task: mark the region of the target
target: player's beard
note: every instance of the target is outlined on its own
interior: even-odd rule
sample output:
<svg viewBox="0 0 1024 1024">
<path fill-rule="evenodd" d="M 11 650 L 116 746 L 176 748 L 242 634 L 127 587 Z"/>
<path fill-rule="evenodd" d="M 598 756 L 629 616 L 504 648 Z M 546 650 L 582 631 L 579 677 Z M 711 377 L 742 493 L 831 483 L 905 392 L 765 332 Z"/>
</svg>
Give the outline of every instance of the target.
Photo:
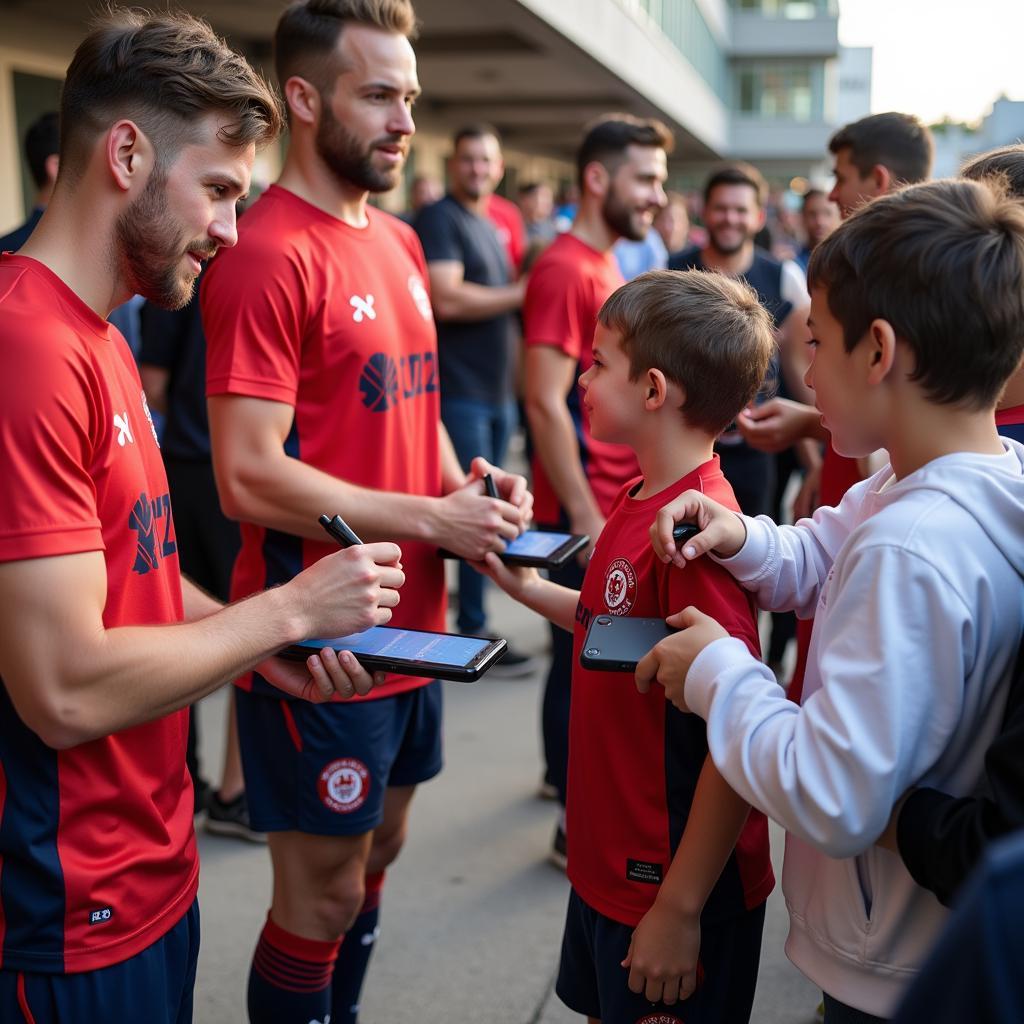
<svg viewBox="0 0 1024 1024">
<path fill-rule="evenodd" d="M 739 238 L 739 242 L 728 242 L 724 243 L 721 241 L 722 233 L 713 229 L 707 228 L 711 244 L 716 251 L 723 255 L 730 256 L 740 252 L 751 239 L 749 236 L 741 232 L 736 233 Z"/>
<path fill-rule="evenodd" d="M 619 236 L 634 241 L 642 241 L 646 236 L 649 226 L 642 218 L 641 212 L 623 202 L 613 191 L 609 190 L 602 207 L 602 216 L 608 226 Z"/>
<path fill-rule="evenodd" d="M 377 169 L 372 163 L 375 147 L 381 144 L 393 144 L 402 142 L 402 136 L 387 136 L 375 140 L 363 149 L 358 141 L 333 114 L 328 105 L 325 105 L 315 140 L 317 153 L 334 175 L 342 182 L 354 185 L 369 192 L 378 193 L 390 191 L 397 185 L 402 169 L 400 164 L 385 170 Z"/>
<path fill-rule="evenodd" d="M 196 278 L 182 271 L 182 260 L 188 250 L 210 256 L 216 251 L 216 245 L 209 241 L 198 241 L 188 244 L 187 237 L 169 211 L 166 192 L 166 177 L 155 168 L 141 195 L 119 216 L 115 226 L 120 275 L 133 291 L 162 308 L 175 310 L 183 307 L 192 299 Z"/>
</svg>

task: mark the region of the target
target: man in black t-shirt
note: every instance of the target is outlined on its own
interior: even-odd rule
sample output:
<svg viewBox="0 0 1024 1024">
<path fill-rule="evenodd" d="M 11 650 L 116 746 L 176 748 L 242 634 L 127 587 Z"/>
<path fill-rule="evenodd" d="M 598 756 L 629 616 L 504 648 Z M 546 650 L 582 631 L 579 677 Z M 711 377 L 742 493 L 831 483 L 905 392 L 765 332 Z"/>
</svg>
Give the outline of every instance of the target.
<svg viewBox="0 0 1024 1024">
<path fill-rule="evenodd" d="M 504 171 L 497 132 L 487 125 L 473 125 L 456 132 L 449 164 L 450 191 L 442 200 L 420 210 L 413 221 L 427 258 L 433 308 L 437 326 L 441 392 L 441 415 L 464 470 L 478 454 L 497 466 L 504 460 L 509 435 L 515 424 L 513 382 L 516 334 L 515 313 L 521 306 L 526 282 L 513 282 L 506 250 L 486 212 L 487 202 Z M 460 565 L 458 630 L 471 634 L 482 634 L 487 626 L 483 604 L 483 577 L 467 566 Z M 503 659 L 503 666 L 528 668 L 525 658 L 512 652 Z"/>
</svg>

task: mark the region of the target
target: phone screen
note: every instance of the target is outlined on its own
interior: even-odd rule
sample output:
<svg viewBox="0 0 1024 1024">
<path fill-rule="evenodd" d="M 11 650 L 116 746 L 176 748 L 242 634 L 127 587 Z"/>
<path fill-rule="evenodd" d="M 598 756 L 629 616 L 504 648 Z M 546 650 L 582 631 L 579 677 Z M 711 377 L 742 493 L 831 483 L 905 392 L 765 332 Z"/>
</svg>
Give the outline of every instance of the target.
<svg viewBox="0 0 1024 1024">
<path fill-rule="evenodd" d="M 572 534 L 535 530 L 528 530 L 507 545 L 504 555 L 543 558 L 548 557 L 572 539 Z"/>
<path fill-rule="evenodd" d="M 394 627 L 372 627 L 364 632 L 348 636 L 326 639 L 315 639 L 304 641 L 301 646 L 312 652 L 327 647 L 348 650 L 355 654 L 372 655 L 408 661 L 426 662 L 455 667 L 468 666 L 481 652 L 492 644 L 491 640 L 472 637 L 407 630 Z"/>
</svg>

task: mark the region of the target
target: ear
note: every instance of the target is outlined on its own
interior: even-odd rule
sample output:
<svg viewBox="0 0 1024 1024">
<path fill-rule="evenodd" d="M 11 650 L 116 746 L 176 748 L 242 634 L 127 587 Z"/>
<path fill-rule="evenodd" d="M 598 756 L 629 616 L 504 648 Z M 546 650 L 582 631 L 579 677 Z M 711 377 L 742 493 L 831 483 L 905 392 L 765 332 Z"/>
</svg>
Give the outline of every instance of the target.
<svg viewBox="0 0 1024 1024">
<path fill-rule="evenodd" d="M 307 80 L 297 76 L 292 76 L 285 82 L 284 93 L 287 104 L 292 117 L 299 122 L 308 125 L 315 125 L 320 115 L 322 107 L 322 99 L 318 89 Z"/>
<path fill-rule="evenodd" d="M 656 368 L 649 368 L 644 375 L 644 407 L 646 411 L 655 411 L 665 404 L 668 394 L 668 383 L 662 371 Z"/>
<path fill-rule="evenodd" d="M 51 183 L 55 182 L 57 178 L 59 169 L 59 154 L 52 154 L 47 156 L 44 162 L 45 171 L 47 176 L 47 180 Z"/>
<path fill-rule="evenodd" d="M 122 119 L 114 124 L 106 133 L 104 154 L 107 168 L 116 187 L 125 192 L 144 183 L 155 164 L 155 150 L 145 134 L 132 120 Z"/>
<path fill-rule="evenodd" d="M 872 386 L 877 386 L 883 383 L 892 370 L 896 359 L 896 336 L 892 325 L 884 319 L 875 319 L 870 325 L 866 337 L 862 343 L 866 346 L 866 354 L 868 361 L 867 374 L 867 383 Z"/>
<path fill-rule="evenodd" d="M 767 212 L 766 208 L 762 206 L 760 209 L 759 215 L 757 221 L 757 232 L 760 232 L 764 228 L 767 217 Z"/>
<path fill-rule="evenodd" d="M 606 195 L 609 186 L 611 177 L 607 168 L 600 161 L 593 161 L 585 166 L 582 177 L 584 191 L 602 198 Z"/>
<path fill-rule="evenodd" d="M 871 171 L 870 178 L 875 189 L 875 195 L 879 196 L 887 194 L 894 187 L 895 181 L 895 177 L 888 167 L 882 164 L 875 164 Z"/>
</svg>

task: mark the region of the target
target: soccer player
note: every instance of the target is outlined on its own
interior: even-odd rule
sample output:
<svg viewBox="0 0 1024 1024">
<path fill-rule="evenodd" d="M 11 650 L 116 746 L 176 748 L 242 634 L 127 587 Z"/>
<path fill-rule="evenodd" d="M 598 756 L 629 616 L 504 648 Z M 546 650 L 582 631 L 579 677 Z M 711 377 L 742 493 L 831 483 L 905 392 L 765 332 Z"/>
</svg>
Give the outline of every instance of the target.
<svg viewBox="0 0 1024 1024">
<path fill-rule="evenodd" d="M 436 337 L 422 249 L 411 226 L 368 205 L 368 197 L 397 185 L 414 128 L 411 109 L 420 90 L 410 38 L 416 18 L 408 0 L 307 0 L 287 7 L 275 31 L 275 65 L 288 107 L 290 142 L 282 175 L 242 218 L 238 247 L 213 262 L 200 294 L 208 345 L 208 386 L 212 443 L 219 490 L 226 512 L 242 521 L 242 547 L 232 583 L 237 594 L 286 580 L 333 551 L 316 522 L 318 510 L 338 511 L 361 537 L 405 539 L 403 563 L 410 587 L 395 623 L 443 631 L 446 592 L 438 546 L 475 559 L 517 535 L 531 504 L 523 480 L 477 459 L 467 481 L 440 420 Z M 251 824 L 268 835 L 275 879 L 271 907 L 254 955 L 249 987 L 249 1012 L 252 1022 L 353 1021 L 376 930 L 384 871 L 401 850 L 414 788 L 441 770 L 441 686 L 436 682 L 394 675 L 366 701 L 309 715 L 300 703 L 281 699 L 258 675 L 240 680 L 238 716 Z M 488 498 L 481 476 L 490 471 L 502 498 Z"/>
<path fill-rule="evenodd" d="M 337 553 L 287 584 L 225 609 L 180 576 L 166 477 L 137 371 L 123 338 L 104 318 L 133 292 L 170 307 L 186 303 L 203 260 L 235 242 L 235 201 L 248 190 L 256 144 L 274 140 L 282 121 L 277 100 L 266 84 L 202 22 L 185 16 L 120 12 L 107 18 L 78 46 L 62 94 L 60 172 L 50 204 L 22 251 L 0 258 L 0 447 L 4 484 L 0 491 L 0 1003 L 0 1016 L 39 1022 L 189 1021 L 198 947 L 197 864 L 192 793 L 184 762 L 188 705 L 259 662 L 264 677 L 291 693 L 323 698 L 368 689 L 373 681 L 349 658 L 326 653 L 296 667 L 269 657 L 280 648 L 308 636 L 341 634 L 388 621 L 402 580 L 393 543 Z"/>
<path fill-rule="evenodd" d="M 530 275 L 523 308 L 525 355 L 525 405 L 535 449 L 533 468 L 537 519 L 540 524 L 598 538 L 611 504 L 623 483 L 637 473 L 636 457 L 627 447 L 592 439 L 576 380 L 590 365 L 593 334 L 602 303 L 624 280 L 610 250 L 619 237 L 642 240 L 651 226 L 655 211 L 664 206 L 667 154 L 673 148 L 673 136 L 662 123 L 621 114 L 606 117 L 590 125 L 576 155 L 580 202 L 571 230 L 556 238 L 539 258 Z M 546 768 L 542 790 L 553 791 L 564 807 L 565 798 L 572 648 L 571 636 L 552 625 L 552 657 L 543 697 L 542 724 Z M 583 573 L 581 565 L 573 564 L 551 575 L 557 583 L 579 589 Z M 558 866 L 565 866 L 565 831 L 558 823 L 551 858 Z"/>
</svg>

